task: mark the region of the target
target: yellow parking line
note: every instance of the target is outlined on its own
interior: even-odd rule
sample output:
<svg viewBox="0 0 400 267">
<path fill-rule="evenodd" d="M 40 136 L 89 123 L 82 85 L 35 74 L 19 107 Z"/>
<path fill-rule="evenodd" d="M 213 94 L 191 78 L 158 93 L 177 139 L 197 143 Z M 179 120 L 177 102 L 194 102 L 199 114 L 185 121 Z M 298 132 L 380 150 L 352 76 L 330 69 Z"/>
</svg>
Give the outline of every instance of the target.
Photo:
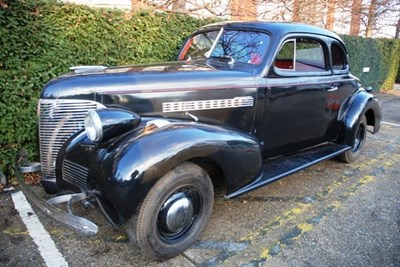
<svg viewBox="0 0 400 267">
<path fill-rule="evenodd" d="M 389 156 L 389 153 L 382 153 L 376 158 L 365 160 L 351 166 L 353 170 L 364 169 L 369 169 L 371 174 L 362 176 L 351 185 L 345 192 L 341 194 L 334 200 L 325 204 L 320 214 L 307 219 L 302 219 L 302 222 L 295 225 L 289 233 L 281 239 L 268 247 L 260 248 L 259 258 L 250 263 L 260 263 L 265 261 L 272 256 L 276 255 L 289 244 L 303 236 L 307 232 L 312 231 L 312 229 L 334 211 L 341 207 L 342 203 L 349 197 L 357 193 L 367 184 L 376 180 L 375 172 L 371 168 L 376 170 L 377 165 L 387 167 L 391 167 L 398 162 L 400 158 L 399 154 Z M 240 240 L 250 242 L 247 249 L 251 249 L 251 245 L 257 242 L 260 238 L 276 228 L 281 227 L 300 218 L 304 214 L 309 211 L 310 207 L 315 207 L 315 203 L 298 203 L 294 207 L 282 213 L 282 215 L 276 217 L 266 225 L 240 239 Z M 339 188 L 343 187 L 344 182 L 350 179 L 351 175 L 343 175 L 340 180 L 333 181 L 333 183 L 327 186 L 313 197 L 317 199 L 327 199 L 327 195 L 333 195 Z M 229 257 L 225 262 L 229 262 Z"/>
</svg>

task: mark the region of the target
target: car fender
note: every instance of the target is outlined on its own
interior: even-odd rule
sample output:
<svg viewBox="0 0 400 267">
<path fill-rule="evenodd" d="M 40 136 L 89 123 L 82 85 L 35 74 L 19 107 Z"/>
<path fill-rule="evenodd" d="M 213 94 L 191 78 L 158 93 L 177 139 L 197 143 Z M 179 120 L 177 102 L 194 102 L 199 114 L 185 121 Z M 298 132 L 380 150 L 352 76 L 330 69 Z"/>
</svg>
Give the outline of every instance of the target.
<svg viewBox="0 0 400 267">
<path fill-rule="evenodd" d="M 135 212 L 137 208 L 156 181 L 179 164 L 185 161 L 194 161 L 201 158 L 210 160 L 218 165 L 224 174 L 227 185 L 227 192 L 232 192 L 254 180 L 262 169 L 262 155 L 257 139 L 251 135 L 221 126 L 216 126 L 194 122 L 168 122 L 160 127 L 151 126 L 149 131 L 147 126 L 140 131 L 135 131 L 112 143 L 100 164 L 96 176 L 96 181 L 98 188 L 104 196 L 118 211 L 126 219 Z"/>
<path fill-rule="evenodd" d="M 380 128 L 380 124 L 382 116 L 380 105 L 378 100 L 371 94 L 367 92 L 363 89 L 361 89 L 350 99 L 349 104 L 342 105 L 341 115 L 339 115 L 339 119 L 342 123 L 341 133 L 339 136 L 339 142 L 352 146 L 354 145 L 355 137 L 357 129 L 357 126 L 362 116 L 365 115 L 367 120 L 367 124 L 373 127 L 372 133 L 377 133 Z"/>
</svg>

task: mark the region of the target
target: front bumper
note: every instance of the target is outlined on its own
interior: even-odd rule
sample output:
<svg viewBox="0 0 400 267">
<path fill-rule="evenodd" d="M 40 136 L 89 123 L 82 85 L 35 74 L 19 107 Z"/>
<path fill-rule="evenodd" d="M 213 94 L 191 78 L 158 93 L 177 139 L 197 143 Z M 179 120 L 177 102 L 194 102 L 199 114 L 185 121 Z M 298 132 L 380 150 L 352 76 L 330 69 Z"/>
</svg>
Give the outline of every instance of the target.
<svg viewBox="0 0 400 267">
<path fill-rule="evenodd" d="M 46 201 L 36 194 L 25 182 L 23 177 L 23 173 L 32 171 L 32 168 L 24 166 L 18 166 L 18 164 L 15 164 L 15 171 L 17 179 L 20 185 L 23 192 L 29 200 L 32 203 L 45 214 L 51 218 L 55 221 L 68 227 L 81 234 L 89 235 L 93 235 L 97 233 L 98 229 L 97 225 L 90 221 L 82 217 L 77 216 L 73 214 L 70 207 L 75 202 L 87 199 L 85 193 L 63 195 L 50 199 Z M 65 212 L 54 206 L 55 204 L 64 203 L 64 202 L 68 203 L 68 208 L 69 212 Z M 40 166 L 38 163 L 34 166 Z M 40 169 L 41 168 L 36 168 L 35 171 Z"/>
</svg>

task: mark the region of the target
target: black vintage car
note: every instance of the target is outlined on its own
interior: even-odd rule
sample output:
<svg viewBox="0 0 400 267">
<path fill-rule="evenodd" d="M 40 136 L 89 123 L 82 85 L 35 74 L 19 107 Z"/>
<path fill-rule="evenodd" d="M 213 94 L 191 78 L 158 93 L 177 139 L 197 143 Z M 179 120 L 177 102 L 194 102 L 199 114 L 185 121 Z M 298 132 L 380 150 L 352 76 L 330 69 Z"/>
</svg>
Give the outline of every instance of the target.
<svg viewBox="0 0 400 267">
<path fill-rule="evenodd" d="M 176 256 L 186 249 L 199 237 L 209 219 L 213 204 L 213 182 L 225 183 L 227 198 L 233 198 L 326 159 L 337 157 L 346 163 L 358 159 L 366 139 L 368 125 L 373 134 L 380 129 L 381 111 L 378 101 L 349 70 L 348 57 L 345 46 L 337 35 L 323 29 L 300 24 L 253 22 L 224 22 L 203 27 L 188 38 L 180 50 L 177 61 L 157 64 L 116 67 L 88 66 L 72 68 L 72 72 L 49 82 L 41 92 L 39 104 L 39 129 L 42 184 L 48 193 L 75 191 L 75 194 L 60 195 L 45 202 L 24 185 L 24 191 L 33 202 L 55 219 L 82 233 L 93 234 L 97 232 L 97 226 L 88 220 L 60 210 L 53 205 L 63 202 L 71 203 L 82 200 L 94 203 L 112 224 L 125 226 L 129 236 L 145 255 L 157 259 L 164 259 Z M 30 170 L 25 166 L 16 166 L 19 172 Z"/>
</svg>

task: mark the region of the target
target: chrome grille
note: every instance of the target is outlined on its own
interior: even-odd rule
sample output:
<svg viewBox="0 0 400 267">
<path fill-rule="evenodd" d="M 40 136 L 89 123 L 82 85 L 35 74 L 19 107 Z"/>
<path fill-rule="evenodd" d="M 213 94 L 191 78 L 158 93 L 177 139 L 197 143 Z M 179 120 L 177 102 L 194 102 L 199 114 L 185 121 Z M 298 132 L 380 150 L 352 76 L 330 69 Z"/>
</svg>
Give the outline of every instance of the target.
<svg viewBox="0 0 400 267">
<path fill-rule="evenodd" d="M 88 168 L 85 167 L 68 160 L 63 161 L 62 171 L 62 175 L 64 180 L 73 184 L 77 186 L 82 189 L 87 190 L 87 186 Z"/>
<path fill-rule="evenodd" d="M 55 179 L 55 164 L 58 153 L 61 147 L 69 137 L 78 131 L 84 128 L 84 119 L 86 114 L 91 110 L 100 108 L 104 108 L 104 106 L 98 102 L 83 100 L 48 100 L 41 99 L 39 103 L 40 107 L 39 128 L 40 154 L 42 174 L 42 179 Z"/>
</svg>

